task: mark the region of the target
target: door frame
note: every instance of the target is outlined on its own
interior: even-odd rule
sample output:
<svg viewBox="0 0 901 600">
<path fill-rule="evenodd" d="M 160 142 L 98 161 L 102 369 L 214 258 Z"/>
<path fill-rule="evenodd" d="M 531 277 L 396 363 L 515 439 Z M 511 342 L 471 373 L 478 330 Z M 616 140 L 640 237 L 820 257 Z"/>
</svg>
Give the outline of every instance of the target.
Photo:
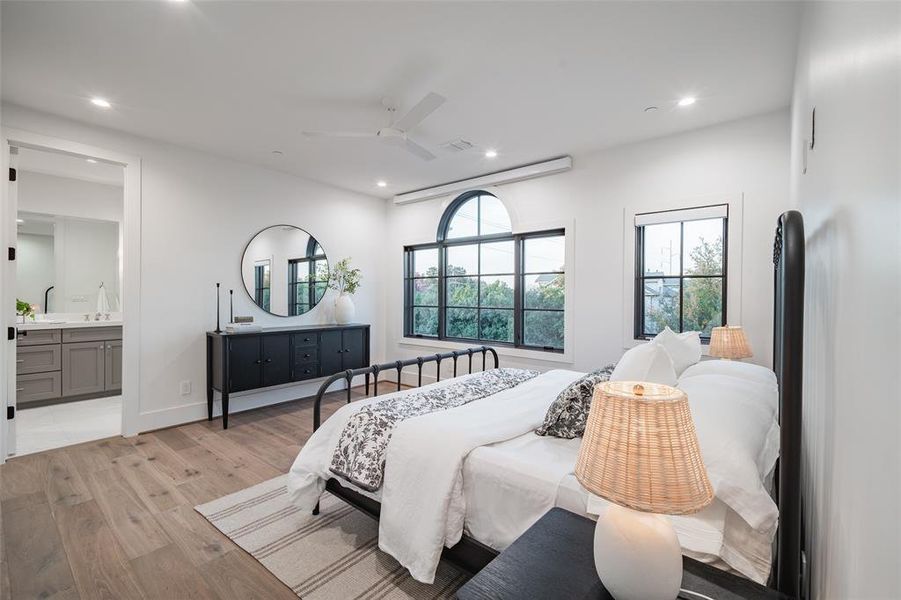
<svg viewBox="0 0 901 600">
<path fill-rule="evenodd" d="M 0 127 L 2 172 L 8 173 L 11 162 L 11 147 L 24 148 L 62 153 L 82 158 L 93 158 L 121 165 L 124 169 L 123 189 L 122 300 L 123 325 L 122 388 L 122 435 L 127 437 L 138 434 L 141 401 L 140 397 L 141 269 L 141 203 L 141 157 L 18 129 Z M 12 183 L 0 186 L 0 242 L 5 256 L 6 248 L 16 248 L 16 196 L 12 191 Z M 4 330 L 8 327 L 16 327 L 14 305 L 15 293 L 14 284 L 16 263 L 4 257 L 0 270 L 0 322 Z M 0 364 L 7 374 L 7 384 L 0 387 L 0 406 L 7 407 L 15 397 L 15 340 L 5 341 L 0 346 Z M 8 432 L 9 424 L 5 414 L 0 414 L 0 464 L 4 463 L 8 454 L 9 437 Z"/>
</svg>

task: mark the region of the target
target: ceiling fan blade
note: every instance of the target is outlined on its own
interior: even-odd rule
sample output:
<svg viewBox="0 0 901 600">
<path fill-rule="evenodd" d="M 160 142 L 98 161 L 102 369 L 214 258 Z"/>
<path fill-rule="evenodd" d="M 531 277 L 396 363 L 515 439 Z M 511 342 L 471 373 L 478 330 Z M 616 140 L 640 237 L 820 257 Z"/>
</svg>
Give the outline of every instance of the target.
<svg viewBox="0 0 901 600">
<path fill-rule="evenodd" d="M 437 157 L 426 148 L 411 139 L 398 138 L 399 140 L 398 145 L 404 148 L 409 152 L 424 160 L 429 161 L 433 160 Z"/>
<path fill-rule="evenodd" d="M 410 131 L 445 102 L 446 98 L 431 91 L 392 126 L 404 132 Z"/>
<path fill-rule="evenodd" d="M 309 137 L 324 137 L 347 138 L 368 138 L 377 137 L 378 133 L 362 132 L 347 132 L 325 131 L 302 131 L 303 135 Z"/>
</svg>

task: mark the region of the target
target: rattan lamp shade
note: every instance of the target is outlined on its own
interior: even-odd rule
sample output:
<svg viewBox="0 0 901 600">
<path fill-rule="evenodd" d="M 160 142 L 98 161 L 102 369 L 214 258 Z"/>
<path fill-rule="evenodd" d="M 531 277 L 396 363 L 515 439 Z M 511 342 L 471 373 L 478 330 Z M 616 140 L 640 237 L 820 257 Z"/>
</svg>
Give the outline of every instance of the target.
<svg viewBox="0 0 901 600">
<path fill-rule="evenodd" d="M 639 511 L 676 515 L 696 513 L 712 501 L 713 493 L 702 459 L 686 395 L 678 389 L 659 384 L 617 381 L 599 384 L 595 389 L 575 471 L 576 478 L 589 491 L 614 503 Z"/>
<path fill-rule="evenodd" d="M 709 353 L 710 356 L 719 358 L 736 359 L 748 358 L 752 356 L 752 352 L 744 330 L 741 326 L 723 326 L 713 328 L 711 334 Z"/>
</svg>

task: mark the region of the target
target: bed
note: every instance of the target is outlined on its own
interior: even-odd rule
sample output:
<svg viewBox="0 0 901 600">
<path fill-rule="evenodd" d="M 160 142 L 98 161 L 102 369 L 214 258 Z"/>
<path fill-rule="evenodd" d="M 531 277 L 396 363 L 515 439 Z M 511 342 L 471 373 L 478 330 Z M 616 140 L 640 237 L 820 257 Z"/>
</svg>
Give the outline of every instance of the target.
<svg viewBox="0 0 901 600">
<path fill-rule="evenodd" d="M 416 417 L 415 425 L 400 423 L 388 447 L 384 487 L 357 486 L 329 469 L 329 460 L 349 417 L 376 402 L 400 402 L 415 390 L 365 398 L 342 408 L 323 424 L 320 415 L 322 396 L 331 384 L 343 378 L 349 383 L 355 375 L 372 376 L 377 384 L 381 372 L 395 369 L 399 378 L 404 367 L 417 366 L 420 386 L 424 366 L 435 362 L 439 375 L 442 361 L 453 361 L 454 378 L 425 386 L 423 390 L 451 386 L 475 376 L 474 359 L 485 370 L 500 367 L 496 351 L 487 346 L 367 367 L 334 376 L 324 383 L 314 403 L 314 432 L 289 474 L 289 486 L 296 504 L 311 509 L 324 489 L 380 520 L 380 547 L 397 558 L 419 580 L 428 582 L 430 567 L 442 556 L 469 570 L 478 571 L 553 505 L 587 516 L 598 512 L 595 502 L 571 475 L 580 440 L 536 436 L 532 431 L 557 393 L 583 374 L 556 369 L 480 400 L 451 410 Z M 747 516 L 727 493 L 696 515 L 673 518 L 684 553 L 760 581 L 769 576 L 769 584 L 786 593 L 798 596 L 801 576 L 800 485 L 800 375 L 803 287 L 803 226 L 799 212 L 790 211 L 779 218 L 774 248 L 775 284 L 774 358 L 772 404 L 778 419 L 776 451 L 770 464 L 760 464 L 761 471 L 772 478 L 772 509 L 757 522 Z M 696 386 L 688 398 L 704 396 L 700 378 L 686 384 Z M 457 377 L 458 362 L 470 372 Z M 775 553 L 769 542 L 775 538 Z"/>
</svg>

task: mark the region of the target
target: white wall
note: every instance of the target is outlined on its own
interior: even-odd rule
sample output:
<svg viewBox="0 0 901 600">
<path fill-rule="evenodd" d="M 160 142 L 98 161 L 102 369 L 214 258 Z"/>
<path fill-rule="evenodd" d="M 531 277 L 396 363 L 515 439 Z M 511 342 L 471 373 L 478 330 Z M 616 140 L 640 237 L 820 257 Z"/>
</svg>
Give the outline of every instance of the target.
<svg viewBox="0 0 901 600">
<path fill-rule="evenodd" d="M 544 369 L 561 367 L 588 370 L 617 360 L 623 351 L 623 317 L 624 211 L 633 206 L 697 205 L 744 195 L 741 314 L 730 312 L 729 321 L 746 326 L 757 362 L 770 365 L 772 338 L 772 237 L 778 215 L 788 207 L 789 112 L 778 112 L 575 158 L 572 172 L 498 187 L 492 191 L 501 198 L 512 214 L 514 229 L 531 230 L 566 225 L 572 229 L 573 255 L 568 261 L 568 277 L 575 289 L 571 290 L 572 360 L 569 365 L 532 358 L 502 357 L 502 362 Z M 413 356 L 435 351 L 403 341 L 402 250 L 403 245 L 434 241 L 440 216 L 450 197 L 402 206 L 388 205 L 388 240 L 384 251 L 388 261 L 387 298 L 387 356 Z"/>
<path fill-rule="evenodd" d="M 884 599 L 901 597 L 901 444 L 901 378 L 901 354 L 898 341 L 901 328 L 901 157 L 899 153 L 901 45 L 901 3 L 807 3 L 797 65 L 792 124 L 792 201 L 804 214 L 807 242 L 804 381 L 805 505 L 812 571 L 812 598 Z M 810 137 L 810 114 L 816 106 L 816 146 L 807 154 L 807 173 L 803 175 L 804 145 Z"/>
<path fill-rule="evenodd" d="M 40 312 L 44 312 L 44 292 L 49 286 L 54 285 L 54 237 L 49 235 L 25 234 L 21 233 L 17 236 L 16 279 L 17 277 L 16 296 L 23 301 L 40 306 Z"/>
<path fill-rule="evenodd" d="M 355 297 L 358 321 L 372 323 L 373 360 L 379 360 L 384 343 L 380 317 L 383 309 L 381 238 L 371 234 L 384 229 L 385 207 L 381 200 L 348 192 L 297 177 L 137 137 L 88 126 L 15 106 L 3 105 L 2 125 L 139 156 L 142 162 L 141 369 L 141 430 L 206 418 L 204 332 L 215 327 L 215 282 L 221 282 L 223 315 L 228 315 L 228 288 L 235 289 L 235 314 L 249 314 L 265 326 L 331 322 L 331 294 L 313 310 L 301 317 L 281 318 L 268 315 L 254 305 L 242 288 L 240 264 L 243 247 L 256 232 L 272 224 L 294 223 L 317 237 L 333 261 L 349 255 L 364 274 L 363 284 Z M 262 403 L 294 398 L 314 393 L 319 384 L 313 383 L 232 398 L 231 407 L 235 411 Z M 179 392 L 180 381 L 193 382 L 193 393 L 182 397 Z"/>
<path fill-rule="evenodd" d="M 17 178 L 18 192 L 18 207 L 20 211 L 122 222 L 123 216 L 123 194 L 122 187 L 27 171 L 20 171 Z"/>
</svg>

